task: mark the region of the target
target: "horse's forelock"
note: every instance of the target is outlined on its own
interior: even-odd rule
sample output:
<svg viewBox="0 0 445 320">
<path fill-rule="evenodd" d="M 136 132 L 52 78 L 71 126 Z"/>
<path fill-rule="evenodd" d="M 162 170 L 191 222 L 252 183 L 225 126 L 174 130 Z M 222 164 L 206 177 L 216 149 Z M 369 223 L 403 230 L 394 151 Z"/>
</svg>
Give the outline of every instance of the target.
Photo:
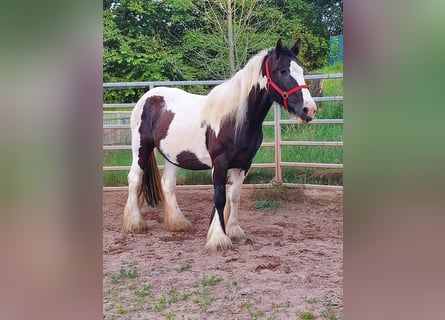
<svg viewBox="0 0 445 320">
<path fill-rule="evenodd" d="M 278 52 L 274 49 L 272 49 L 268 52 L 269 60 L 272 66 L 273 66 L 278 62 L 282 61 L 282 59 L 289 59 L 289 62 L 293 60 L 297 61 L 298 65 L 302 66 L 302 64 L 298 59 L 294 52 L 290 49 L 286 47 L 285 47 L 279 52 Z"/>
</svg>

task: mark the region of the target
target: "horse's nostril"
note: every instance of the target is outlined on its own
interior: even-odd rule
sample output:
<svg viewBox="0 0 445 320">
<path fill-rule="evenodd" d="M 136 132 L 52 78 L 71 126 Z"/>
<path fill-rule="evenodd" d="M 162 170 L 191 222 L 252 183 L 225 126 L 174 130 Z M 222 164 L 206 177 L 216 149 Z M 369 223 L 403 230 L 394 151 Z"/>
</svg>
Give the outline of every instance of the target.
<svg viewBox="0 0 445 320">
<path fill-rule="evenodd" d="M 308 113 L 309 109 L 306 107 L 304 107 L 303 110 L 304 113 Z"/>
</svg>

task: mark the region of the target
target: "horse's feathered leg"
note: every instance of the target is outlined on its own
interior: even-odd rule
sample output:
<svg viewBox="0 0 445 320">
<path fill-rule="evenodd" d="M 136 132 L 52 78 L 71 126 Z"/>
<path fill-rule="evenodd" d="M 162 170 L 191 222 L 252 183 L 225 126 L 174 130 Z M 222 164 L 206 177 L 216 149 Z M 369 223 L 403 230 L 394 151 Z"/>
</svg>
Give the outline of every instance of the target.
<svg viewBox="0 0 445 320">
<path fill-rule="evenodd" d="M 240 169 L 232 169 L 230 179 L 231 183 L 228 188 L 226 205 L 224 211 L 224 215 L 226 227 L 226 233 L 232 241 L 238 242 L 242 242 L 245 240 L 245 236 L 244 232 L 240 226 L 238 220 L 238 209 L 242 184 L 245 176 L 245 171 Z"/>
<path fill-rule="evenodd" d="M 147 230 L 147 224 L 140 212 L 139 207 L 143 204 L 138 200 L 142 189 L 143 175 L 143 171 L 138 163 L 140 142 L 138 128 L 132 130 L 132 154 L 133 158 L 131 167 L 128 176 L 128 196 L 123 215 L 123 227 L 126 232 L 134 232 L 139 233 Z"/>
<path fill-rule="evenodd" d="M 161 180 L 164 198 L 163 202 L 164 210 L 164 226 L 166 230 L 171 231 L 186 231 L 190 230 L 192 226 L 189 220 L 184 217 L 178 206 L 175 194 L 176 186 L 176 176 L 179 168 L 166 160 L 164 167 L 164 172 Z"/>
<path fill-rule="evenodd" d="M 132 163 L 128 177 L 128 196 L 126 205 L 124 209 L 123 222 L 124 230 L 128 232 L 144 232 L 147 228 L 147 224 L 141 214 L 139 209 L 142 205 L 145 197 L 148 204 L 154 207 L 161 203 L 163 199 L 160 176 L 154 151 L 155 143 L 151 131 L 150 123 L 147 110 L 142 111 L 141 122 L 138 115 L 144 105 L 144 99 L 138 101 L 133 111 L 131 119 L 132 147 Z"/>
<path fill-rule="evenodd" d="M 205 247 L 207 251 L 227 250 L 231 248 L 232 242 L 225 232 L 224 211 L 226 200 L 226 189 L 227 168 L 222 168 L 216 164 L 213 170 L 214 194 L 214 208 L 212 212 L 211 221 L 207 236 L 207 241 Z"/>
</svg>

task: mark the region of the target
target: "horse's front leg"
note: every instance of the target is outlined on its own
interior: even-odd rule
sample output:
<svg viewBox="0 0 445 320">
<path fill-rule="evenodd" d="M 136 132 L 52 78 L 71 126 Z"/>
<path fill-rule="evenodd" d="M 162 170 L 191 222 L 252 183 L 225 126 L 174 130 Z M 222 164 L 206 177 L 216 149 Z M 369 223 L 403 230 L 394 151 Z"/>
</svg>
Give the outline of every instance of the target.
<svg viewBox="0 0 445 320">
<path fill-rule="evenodd" d="M 224 211 L 224 213 L 226 228 L 226 233 L 232 241 L 241 243 L 245 241 L 245 233 L 239 225 L 238 218 L 238 210 L 240 198 L 241 189 L 244 179 L 245 175 L 245 171 L 240 169 L 232 169 L 230 179 L 231 185 L 228 187 L 226 204 Z"/>
<path fill-rule="evenodd" d="M 215 166 L 213 171 L 214 191 L 214 208 L 212 212 L 211 221 L 207 236 L 207 241 L 205 247 L 206 251 L 215 251 L 220 250 L 224 251 L 230 249 L 232 245 L 232 241 L 226 234 L 224 216 L 224 209 L 226 201 L 226 188 L 227 168 L 222 168 Z"/>
</svg>

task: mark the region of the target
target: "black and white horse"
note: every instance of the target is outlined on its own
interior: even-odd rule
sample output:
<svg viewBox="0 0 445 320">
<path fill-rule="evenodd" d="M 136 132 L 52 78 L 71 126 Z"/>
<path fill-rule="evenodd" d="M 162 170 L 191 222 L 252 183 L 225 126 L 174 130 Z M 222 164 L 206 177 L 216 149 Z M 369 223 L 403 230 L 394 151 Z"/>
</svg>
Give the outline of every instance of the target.
<svg viewBox="0 0 445 320">
<path fill-rule="evenodd" d="M 262 51 L 250 59 L 243 69 L 239 71 L 230 79 L 212 89 L 207 96 L 191 94 L 179 89 L 162 87 L 155 88 L 145 93 L 137 103 L 131 115 L 132 149 L 133 160 L 128 177 L 129 191 L 123 217 L 124 230 L 130 232 L 144 232 L 148 227 L 139 210 L 145 198 L 149 205 L 163 204 L 165 229 L 171 231 L 185 231 L 191 229 L 191 224 L 180 211 L 175 194 L 177 171 L 181 168 L 192 170 L 212 169 L 214 189 L 214 204 L 205 249 L 210 251 L 227 250 L 232 247 L 232 241 L 244 241 L 245 235 L 238 222 L 238 207 L 243 180 L 263 139 L 262 124 L 273 102 L 280 104 L 290 113 L 295 115 L 300 123 L 310 122 L 316 114 L 316 106 L 305 83 L 303 69 L 296 59 L 301 47 L 300 38 L 290 49 L 283 46 L 280 39 L 275 48 Z M 162 179 L 157 168 L 154 147 L 158 150 L 166 160 Z M 226 192 L 227 174 L 231 168 L 230 183 Z"/>
</svg>

